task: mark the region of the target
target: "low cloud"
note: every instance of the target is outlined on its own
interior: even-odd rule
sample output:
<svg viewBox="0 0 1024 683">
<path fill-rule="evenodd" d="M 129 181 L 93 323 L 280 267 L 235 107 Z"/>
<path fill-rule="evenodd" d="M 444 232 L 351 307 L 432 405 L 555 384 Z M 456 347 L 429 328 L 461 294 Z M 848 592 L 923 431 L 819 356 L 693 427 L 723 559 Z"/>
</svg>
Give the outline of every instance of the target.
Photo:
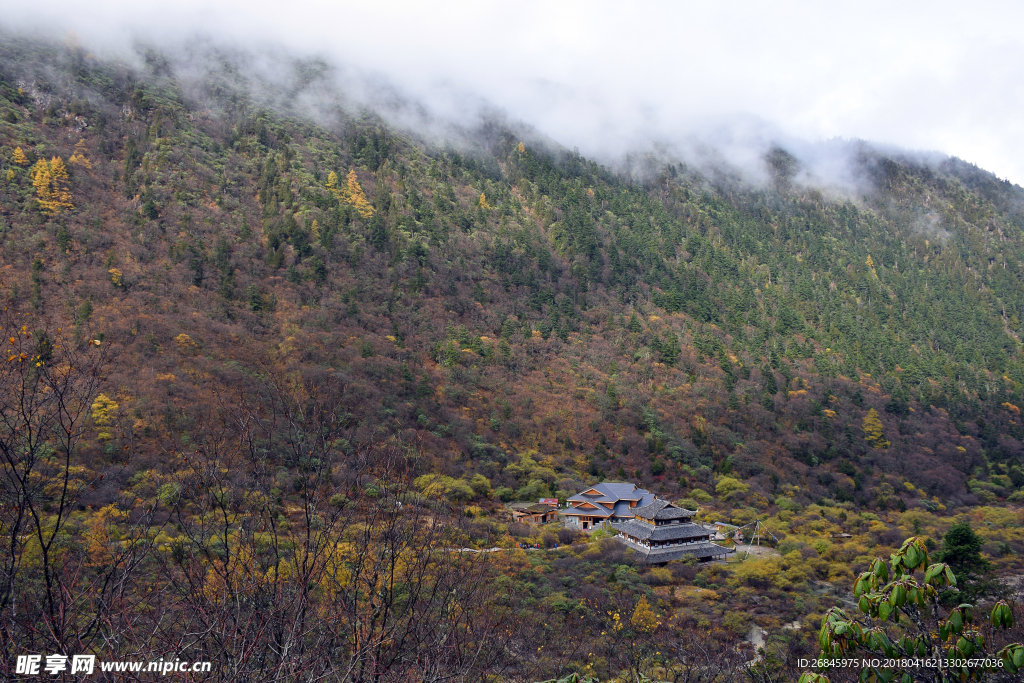
<svg viewBox="0 0 1024 683">
<path fill-rule="evenodd" d="M 627 4 L 591 2 L 491 4 L 463 2 L 331 4 L 302 0 L 289 4 L 187 0 L 159 7 L 119 0 L 89 4 L 54 0 L 42 6 L 5 7 L 3 26 L 14 33 L 59 37 L 72 30 L 90 50 L 126 56 L 140 43 L 154 45 L 173 55 L 178 68 L 201 71 L 204 49 L 244 52 L 255 92 L 266 81 L 265 97 L 288 86 L 298 64 L 317 77 L 281 104 L 314 116 L 326 115 L 341 92 L 346 103 L 376 108 L 400 125 L 433 134 L 474 125 L 496 111 L 588 156 L 610 163 L 635 152 L 673 153 L 695 163 L 713 159 L 726 162 L 751 181 L 764 180 L 763 156 L 779 146 L 801 160 L 795 182 L 855 188 L 861 180 L 846 161 L 857 141 L 953 154 L 1019 183 L 1024 181 L 1024 161 L 1013 151 L 1024 148 L 1022 39 L 1018 30 L 1024 7 L 1014 3 L 928 5 L 928 11 L 873 2 L 858 4 L 856 11 L 814 3 L 695 5 L 678 3 Z"/>
</svg>

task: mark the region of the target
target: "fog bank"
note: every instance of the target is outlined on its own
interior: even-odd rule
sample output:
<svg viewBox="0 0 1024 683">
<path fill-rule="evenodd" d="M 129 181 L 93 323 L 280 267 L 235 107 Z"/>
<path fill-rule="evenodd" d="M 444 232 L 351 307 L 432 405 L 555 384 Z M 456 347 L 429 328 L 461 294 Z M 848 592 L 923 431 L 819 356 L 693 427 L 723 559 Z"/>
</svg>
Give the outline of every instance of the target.
<svg viewBox="0 0 1024 683">
<path fill-rule="evenodd" d="M 842 178 L 841 160 L 828 154 L 836 137 L 956 155 L 1015 182 L 1024 182 L 1024 125 L 1019 116 L 1024 100 L 1024 40 L 1018 31 L 1024 11 L 1018 3 L 907 3 L 896 9 L 879 2 L 860 3 L 854 10 L 809 3 L 735 3 L 711 7 L 694 3 L 527 2 L 515 3 L 332 3 L 305 0 L 289 3 L 185 0 L 170 6 L 113 0 L 85 5 L 58 0 L 40 7 L 3 1 L 0 5 L 3 27 L 22 34 L 38 31 L 55 38 L 72 31 L 89 50 L 127 54 L 139 40 L 172 49 L 203 35 L 205 40 L 254 52 L 266 69 L 275 62 L 266 45 L 304 59 L 322 59 L 352 98 L 403 111 L 409 122 L 446 121 L 472 126 L 483 110 L 500 110 L 590 157 L 611 161 L 630 151 L 657 148 L 691 156 L 698 150 L 713 147 L 720 156 L 746 169 L 774 143 L 803 148 L 807 176 Z"/>
</svg>

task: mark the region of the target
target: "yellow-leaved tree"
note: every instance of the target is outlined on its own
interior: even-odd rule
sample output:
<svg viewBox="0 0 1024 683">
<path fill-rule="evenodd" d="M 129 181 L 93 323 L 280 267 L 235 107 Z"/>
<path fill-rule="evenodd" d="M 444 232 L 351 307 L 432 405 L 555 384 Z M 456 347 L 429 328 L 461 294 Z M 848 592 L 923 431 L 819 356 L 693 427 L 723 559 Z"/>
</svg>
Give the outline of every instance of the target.
<svg viewBox="0 0 1024 683">
<path fill-rule="evenodd" d="M 73 153 L 67 162 L 82 166 L 88 169 L 92 169 L 92 163 L 84 156 L 85 146 L 84 139 L 80 139 L 76 145 Z"/>
<path fill-rule="evenodd" d="M 340 186 L 337 174 L 333 171 L 328 175 L 327 188 L 338 200 L 353 206 L 362 218 L 370 218 L 375 211 L 368 201 L 353 169 L 348 172 L 345 186 Z"/>
<path fill-rule="evenodd" d="M 334 196 L 340 200 L 343 200 L 343 194 L 338 183 L 338 176 L 336 172 L 332 171 L 329 174 L 326 187 Z"/>
<path fill-rule="evenodd" d="M 734 478 L 723 476 L 716 485 L 716 494 L 726 500 L 730 500 L 731 498 L 745 494 L 749 492 L 750 486 Z"/>
<path fill-rule="evenodd" d="M 112 554 L 111 545 L 121 539 L 120 525 L 128 521 L 129 512 L 120 510 L 115 502 L 102 508 L 93 514 L 88 525 L 88 565 L 93 566 L 104 566 L 110 563 Z"/>
<path fill-rule="evenodd" d="M 198 349 L 198 347 L 194 340 L 188 335 L 183 332 L 175 337 L 175 342 L 180 353 L 184 355 L 193 355 Z"/>
<path fill-rule="evenodd" d="M 28 164 L 28 159 L 20 146 L 17 146 L 13 154 L 13 162 L 18 165 L 23 166 Z"/>
<path fill-rule="evenodd" d="M 872 258 L 869 254 L 866 261 L 866 264 L 870 270 L 872 274 L 876 279 L 878 278 L 874 263 Z"/>
<path fill-rule="evenodd" d="M 372 207 L 369 203 L 358 181 L 356 174 L 354 170 L 350 170 L 347 179 L 347 187 L 348 203 L 354 206 L 358 213 L 364 218 L 368 218 L 373 215 L 374 211 Z"/>
<path fill-rule="evenodd" d="M 866 441 L 873 447 L 880 450 L 886 449 L 890 446 L 890 442 L 885 439 L 882 423 L 876 410 L 872 407 L 864 418 L 862 428 L 864 432 Z"/>
<path fill-rule="evenodd" d="M 119 405 L 105 394 L 101 393 L 96 398 L 91 406 L 91 415 L 98 429 L 97 438 L 101 440 L 109 440 L 114 437 L 110 429 L 114 422 Z"/>
<path fill-rule="evenodd" d="M 66 166 L 60 157 L 55 156 L 48 162 L 44 159 L 39 159 L 32 170 L 32 179 L 37 201 L 41 210 L 50 215 L 55 215 L 66 209 L 72 209 L 71 194 L 67 189 L 68 177 Z"/>
<path fill-rule="evenodd" d="M 661 624 L 648 602 L 645 596 L 642 596 L 640 600 L 637 604 L 630 620 L 631 625 L 639 631 L 646 633 L 651 633 Z"/>
</svg>

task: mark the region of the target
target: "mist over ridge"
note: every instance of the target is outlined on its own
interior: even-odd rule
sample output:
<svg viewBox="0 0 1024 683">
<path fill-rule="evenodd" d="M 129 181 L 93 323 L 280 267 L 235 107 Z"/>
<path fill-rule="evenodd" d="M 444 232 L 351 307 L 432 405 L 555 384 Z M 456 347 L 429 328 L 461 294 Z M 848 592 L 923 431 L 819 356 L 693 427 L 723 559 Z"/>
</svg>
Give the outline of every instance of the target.
<svg viewBox="0 0 1024 683">
<path fill-rule="evenodd" d="M 851 181 L 829 140 L 866 140 L 886 148 L 933 150 L 963 158 L 1018 182 L 1024 175 L 1010 150 L 1024 145 L 1024 132 L 1013 113 L 1021 108 L 1020 40 L 1010 28 L 1021 8 L 1005 3 L 985 3 L 970 10 L 940 3 L 932 13 L 865 2 L 854 12 L 835 13 L 802 2 L 771 9 L 740 3 L 735 11 L 669 3 L 653 3 L 636 8 L 597 3 L 518 3 L 514 13 L 486 4 L 444 3 L 427 9 L 399 2 L 326 7 L 303 1 L 284 11 L 260 4 L 183 2 L 159 11 L 121 0 L 96 4 L 87 15 L 72 3 L 59 1 L 42 8 L 11 7 L 3 22 L 16 32 L 61 37 L 71 30 L 91 49 L 126 55 L 140 41 L 173 53 L 204 35 L 204 43 L 250 53 L 253 64 L 275 69 L 268 58 L 320 60 L 342 79 L 348 96 L 384 108 L 404 99 L 406 123 L 433 121 L 473 127 L 482 109 L 494 109 L 587 156 L 609 164 L 631 153 L 665 149 L 689 159 L 698 148 L 715 147 L 718 155 L 755 178 L 763 174 L 756 161 L 773 144 L 800 148 L 808 175 L 846 186 Z"/>
<path fill-rule="evenodd" d="M 199 31 L 184 38 L 144 38 L 137 34 L 129 40 L 90 45 L 74 30 L 53 42 L 78 48 L 87 60 L 114 59 L 143 79 L 156 83 L 173 78 L 185 95 L 199 105 L 217 108 L 226 96 L 255 109 L 264 108 L 332 128 L 345 116 L 378 116 L 395 130 L 427 145 L 479 152 L 491 127 L 511 130 L 530 145 L 556 153 L 567 150 L 568 144 L 539 130 L 530 120 L 513 118 L 510 112 L 481 95 L 442 81 L 429 90 L 412 91 L 385 73 L 343 63 L 327 53 L 304 53 L 272 40 L 257 46 Z M 867 156 L 886 155 L 935 168 L 952 158 L 939 152 L 920 152 L 862 140 L 837 138 L 813 140 L 792 136 L 773 123 L 753 115 L 722 116 L 692 121 L 677 135 L 610 137 L 606 147 L 592 140 L 586 148 L 577 150 L 620 174 L 640 180 L 661 172 L 665 165 L 682 164 L 711 178 L 727 179 L 754 188 L 772 186 L 779 174 L 770 157 L 781 150 L 789 159 L 783 174 L 788 186 L 817 190 L 841 200 L 858 201 L 875 190 L 865 165 Z M 44 70 L 24 78 L 47 77 Z M 18 38 L 8 31 L 11 41 Z"/>
</svg>

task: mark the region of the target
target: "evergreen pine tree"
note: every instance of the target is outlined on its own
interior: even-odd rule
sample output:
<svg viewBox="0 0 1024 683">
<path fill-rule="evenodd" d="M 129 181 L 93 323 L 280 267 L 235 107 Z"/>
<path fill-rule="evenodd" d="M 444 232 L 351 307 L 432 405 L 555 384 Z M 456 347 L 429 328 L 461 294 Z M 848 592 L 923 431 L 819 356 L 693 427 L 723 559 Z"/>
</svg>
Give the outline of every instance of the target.
<svg viewBox="0 0 1024 683">
<path fill-rule="evenodd" d="M 969 522 L 964 521 L 950 527 L 943 539 L 942 547 L 937 556 L 937 560 L 949 564 L 957 579 L 957 590 L 961 595 L 955 597 L 956 601 L 966 600 L 972 602 L 982 595 L 993 590 L 995 583 L 988 575 L 993 566 L 980 555 L 982 540 L 972 528 Z"/>
</svg>

